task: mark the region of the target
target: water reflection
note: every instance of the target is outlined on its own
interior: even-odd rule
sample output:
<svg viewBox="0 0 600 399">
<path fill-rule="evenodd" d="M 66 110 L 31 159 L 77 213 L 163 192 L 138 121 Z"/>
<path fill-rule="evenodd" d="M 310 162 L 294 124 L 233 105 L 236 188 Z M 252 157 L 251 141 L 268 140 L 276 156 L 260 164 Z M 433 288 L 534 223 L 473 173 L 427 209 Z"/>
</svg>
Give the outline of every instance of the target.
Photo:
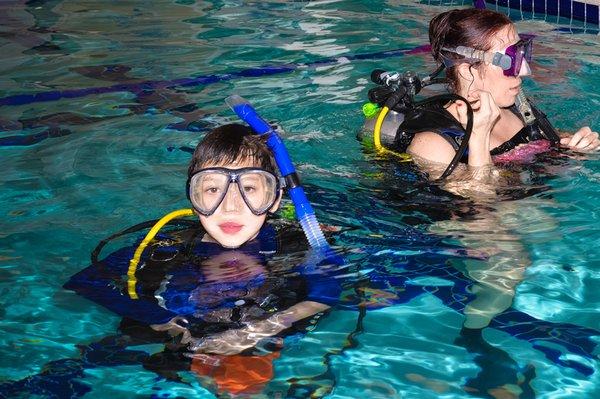
<svg viewBox="0 0 600 399">
<path fill-rule="evenodd" d="M 543 210 L 552 206 L 553 202 L 547 182 L 552 170 L 560 167 L 560 160 L 546 170 L 539 164 L 505 165 L 501 184 L 493 189 L 490 195 L 469 198 L 461 197 L 455 187 L 427 182 L 412 164 L 400 164 L 383 160 L 379 164 L 381 171 L 373 180 L 361 183 L 370 187 L 378 187 L 373 192 L 383 206 L 394 209 L 403 222 L 415 225 L 438 237 L 444 237 L 445 242 L 480 251 L 486 255 L 486 259 L 470 258 L 448 258 L 449 264 L 474 283 L 468 289 L 470 296 L 464 307 L 464 322 L 454 343 L 474 355 L 473 361 L 481 368 L 477 375 L 468 379 L 463 388 L 468 393 L 478 397 L 535 397 L 531 383 L 536 374 L 533 364 L 520 365 L 504 350 L 487 342 L 483 333 L 496 317 L 510 309 L 515 297 L 517 286 L 525 279 L 527 269 L 532 263 L 527 243 L 529 237 L 534 236 L 543 243 L 561 239 L 556 219 Z"/>
</svg>

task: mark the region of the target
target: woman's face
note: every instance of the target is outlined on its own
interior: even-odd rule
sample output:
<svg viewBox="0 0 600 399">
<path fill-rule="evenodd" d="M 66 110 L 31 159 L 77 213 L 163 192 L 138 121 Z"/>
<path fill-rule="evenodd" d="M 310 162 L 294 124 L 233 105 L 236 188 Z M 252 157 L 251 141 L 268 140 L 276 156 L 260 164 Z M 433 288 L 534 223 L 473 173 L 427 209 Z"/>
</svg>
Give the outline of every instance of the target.
<svg viewBox="0 0 600 399">
<path fill-rule="evenodd" d="M 473 73 L 475 79 L 471 86 L 468 82 L 465 90 L 471 90 L 474 88 L 491 93 L 494 100 L 499 107 L 508 107 L 513 105 L 521 85 L 521 77 L 530 74 L 529 66 L 524 59 L 518 76 L 505 76 L 502 69 L 498 66 L 485 63 L 478 69 L 478 73 Z M 515 28 L 512 24 L 504 27 L 491 37 L 490 43 L 492 46 L 489 52 L 492 53 L 496 52 L 505 53 L 506 48 L 511 45 L 515 44 L 520 40 Z"/>
</svg>

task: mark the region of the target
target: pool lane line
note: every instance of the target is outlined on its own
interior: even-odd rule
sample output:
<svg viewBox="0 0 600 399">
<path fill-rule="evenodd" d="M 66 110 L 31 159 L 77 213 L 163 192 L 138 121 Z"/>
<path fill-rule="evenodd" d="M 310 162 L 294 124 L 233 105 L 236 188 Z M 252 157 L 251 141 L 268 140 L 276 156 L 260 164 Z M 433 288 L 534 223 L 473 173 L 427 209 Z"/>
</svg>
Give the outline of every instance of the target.
<svg viewBox="0 0 600 399">
<path fill-rule="evenodd" d="M 600 24 L 600 3 L 596 0 L 548 0 L 544 1 L 526 0 L 515 1 L 507 0 L 473 0 L 475 8 L 486 9 L 486 3 L 492 6 L 498 6 L 507 8 L 513 11 L 520 11 L 521 13 L 542 14 L 548 17 L 556 17 L 556 19 L 562 18 L 574 20 L 587 24 L 597 25 Z M 493 9 L 491 6 L 487 9 Z"/>
<path fill-rule="evenodd" d="M 22 94 L 12 95 L 0 98 L 0 106 L 14 106 L 45 102 L 56 101 L 61 99 L 78 98 L 93 95 L 121 92 L 128 92 L 137 93 L 145 91 L 177 87 L 204 86 L 243 77 L 256 77 L 267 76 L 291 72 L 301 69 L 331 65 L 345 61 L 382 59 L 412 54 L 427 53 L 430 49 L 430 45 L 421 45 L 410 49 L 399 49 L 370 53 L 358 54 L 328 58 L 307 63 L 294 63 L 253 68 L 246 69 L 236 72 L 222 74 L 202 75 L 196 77 L 180 78 L 169 80 L 151 80 L 135 83 L 125 83 L 109 86 L 50 91 L 30 94 Z"/>
</svg>

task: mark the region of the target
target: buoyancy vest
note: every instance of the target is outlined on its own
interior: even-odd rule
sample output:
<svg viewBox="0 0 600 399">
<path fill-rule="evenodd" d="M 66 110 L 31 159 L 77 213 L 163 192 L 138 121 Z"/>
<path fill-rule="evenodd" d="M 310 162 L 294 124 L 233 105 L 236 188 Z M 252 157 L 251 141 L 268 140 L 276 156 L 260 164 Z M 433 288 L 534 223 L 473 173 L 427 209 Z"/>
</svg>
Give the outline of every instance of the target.
<svg viewBox="0 0 600 399">
<path fill-rule="evenodd" d="M 204 234 L 203 229 L 189 229 L 160 235 L 145 252 L 143 263 L 136 274 L 139 299 L 131 299 L 127 294 L 123 279 L 136 246 L 122 248 L 71 277 L 65 287 L 111 310 L 121 316 L 146 324 L 157 324 L 164 323 L 176 316 L 186 317 L 197 336 L 239 327 L 249 320 L 260 320 L 302 301 L 309 300 L 334 305 L 341 289 L 337 280 L 330 278 L 306 279 L 304 268 L 311 266 L 302 263 L 304 252 L 308 247 L 302 230 L 295 226 L 280 227 L 266 223 L 255 239 L 234 250 L 226 249 L 215 243 L 201 241 Z M 207 273 L 208 269 L 219 270 L 219 262 L 250 262 L 255 270 L 264 269 L 252 277 L 235 281 L 217 281 Z M 238 253 L 235 257 L 227 256 L 232 250 Z"/>
<path fill-rule="evenodd" d="M 432 103 L 422 107 L 417 107 L 406 111 L 402 122 L 398 125 L 393 142 L 389 147 L 397 152 L 405 152 L 416 134 L 423 132 L 433 132 L 444 138 L 456 151 L 462 142 L 465 132 L 461 124 L 447 111 L 442 103 Z M 532 125 L 525 124 L 512 138 L 491 150 L 491 155 L 498 155 L 509 151 L 522 144 L 537 140 L 544 139 L 544 130 L 551 129 L 551 125 L 543 126 L 540 120 L 547 120 L 544 114 L 532 105 L 533 112 L 537 119 Z M 515 105 L 508 109 L 524 122 Z M 461 162 L 467 162 L 468 150 L 462 157 Z"/>
</svg>

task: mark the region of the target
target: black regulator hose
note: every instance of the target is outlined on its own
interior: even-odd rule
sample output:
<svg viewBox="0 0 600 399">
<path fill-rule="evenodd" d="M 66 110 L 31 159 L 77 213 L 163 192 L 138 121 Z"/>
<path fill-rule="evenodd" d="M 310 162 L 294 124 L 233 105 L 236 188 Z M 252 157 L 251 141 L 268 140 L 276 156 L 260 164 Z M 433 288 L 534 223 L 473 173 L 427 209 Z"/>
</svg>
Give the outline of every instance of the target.
<svg viewBox="0 0 600 399">
<path fill-rule="evenodd" d="M 454 157 L 449 164 L 446 169 L 437 180 L 442 180 L 449 176 L 454 170 L 467 150 L 473 126 L 473 110 L 469 102 L 463 97 L 456 94 L 447 94 L 437 95 L 417 102 L 413 105 L 420 106 L 434 102 L 451 101 L 462 101 L 466 104 L 467 110 L 467 123 L 464 129 L 464 133 L 463 139 Z"/>
<path fill-rule="evenodd" d="M 110 236 L 100 241 L 96 247 L 91 254 L 91 263 L 94 264 L 98 263 L 98 258 L 100 253 L 106 244 L 111 241 L 122 236 L 133 233 L 152 226 L 155 225 L 158 220 L 149 220 L 135 225 L 125 229 Z M 198 220 L 183 220 L 179 219 L 179 220 L 169 222 L 168 224 L 173 225 L 177 225 L 189 227 L 198 227 Z"/>
</svg>

